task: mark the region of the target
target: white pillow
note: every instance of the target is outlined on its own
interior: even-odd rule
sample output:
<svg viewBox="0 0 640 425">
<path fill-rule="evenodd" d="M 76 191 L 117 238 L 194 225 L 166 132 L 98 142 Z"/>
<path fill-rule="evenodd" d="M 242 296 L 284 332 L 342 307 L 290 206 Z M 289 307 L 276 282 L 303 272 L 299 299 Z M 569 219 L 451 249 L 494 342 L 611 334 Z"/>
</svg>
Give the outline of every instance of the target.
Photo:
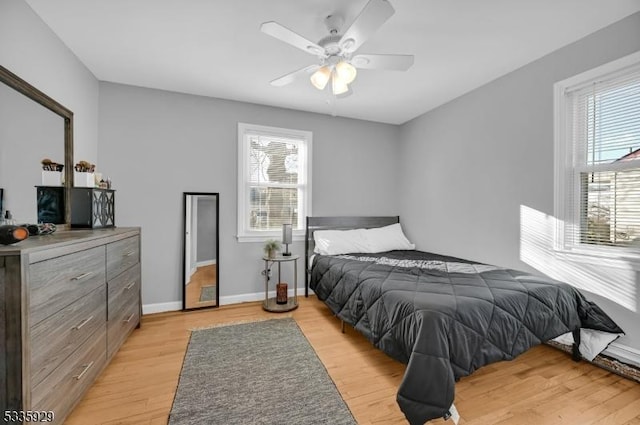
<svg viewBox="0 0 640 425">
<path fill-rule="evenodd" d="M 319 230 L 314 232 L 314 237 L 315 245 L 314 252 L 323 255 L 336 255 L 352 253 L 374 253 L 395 250 L 411 250 L 415 249 L 415 245 L 410 243 L 405 236 L 399 223 L 379 228 L 367 229 L 339 230 Z"/>
<path fill-rule="evenodd" d="M 580 344 L 579 349 L 582 356 L 589 361 L 593 361 L 595 357 L 607 348 L 609 344 L 624 334 L 617 334 L 585 328 L 580 328 Z M 553 339 L 558 342 L 570 346 L 574 344 L 574 339 L 572 333 L 570 332 Z"/>
<path fill-rule="evenodd" d="M 370 253 L 382 252 L 394 250 L 411 250 L 415 249 L 415 245 L 411 243 L 405 236 L 399 223 L 397 223 L 384 227 L 367 229 L 365 233 L 369 250 Z"/>
<path fill-rule="evenodd" d="M 369 252 L 364 233 L 365 229 L 354 229 L 352 230 L 319 230 L 314 232 L 314 237 L 315 245 L 314 252 L 324 255 L 336 255 L 350 253 L 360 253 Z"/>
</svg>

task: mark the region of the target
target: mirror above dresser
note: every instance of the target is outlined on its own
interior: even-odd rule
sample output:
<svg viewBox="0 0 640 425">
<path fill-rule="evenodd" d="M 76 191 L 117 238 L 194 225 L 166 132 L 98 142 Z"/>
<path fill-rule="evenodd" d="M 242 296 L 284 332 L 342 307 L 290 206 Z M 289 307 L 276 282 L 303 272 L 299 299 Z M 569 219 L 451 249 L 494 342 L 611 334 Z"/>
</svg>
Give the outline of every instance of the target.
<svg viewBox="0 0 640 425">
<path fill-rule="evenodd" d="M 40 161 L 45 158 L 64 164 L 63 172 L 64 176 L 63 195 L 65 208 L 62 222 L 69 223 L 71 214 L 70 189 L 73 183 L 73 112 L 9 70 L 0 65 L 0 185 L 4 199 L 2 210 L 10 210 L 17 221 L 37 223 L 36 191 L 34 187 L 42 183 L 41 166 Z"/>
</svg>

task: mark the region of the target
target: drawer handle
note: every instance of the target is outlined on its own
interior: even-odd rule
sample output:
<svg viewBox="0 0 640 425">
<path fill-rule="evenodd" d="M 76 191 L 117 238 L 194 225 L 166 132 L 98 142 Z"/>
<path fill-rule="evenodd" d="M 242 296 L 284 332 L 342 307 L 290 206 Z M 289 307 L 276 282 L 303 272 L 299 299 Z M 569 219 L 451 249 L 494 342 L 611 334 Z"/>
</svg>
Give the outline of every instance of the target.
<svg viewBox="0 0 640 425">
<path fill-rule="evenodd" d="M 94 361 L 92 361 L 88 364 L 83 366 L 85 367 L 84 368 L 81 373 L 73 377 L 74 378 L 77 380 L 79 380 L 83 378 L 83 377 L 94 364 Z"/>
<path fill-rule="evenodd" d="M 90 317 L 84 320 L 78 325 L 73 327 L 72 330 L 79 330 L 94 318 L 94 316 L 90 316 Z"/>
<path fill-rule="evenodd" d="M 124 323 L 128 323 L 132 320 L 135 315 L 135 313 L 132 313 L 125 321 L 124 319 Z"/>
<path fill-rule="evenodd" d="M 79 275 L 72 278 L 71 280 L 74 281 L 78 281 L 88 277 L 94 273 L 92 272 L 86 272 L 84 273 Z"/>
<path fill-rule="evenodd" d="M 136 251 L 133 250 L 128 252 L 124 254 L 123 253 L 123 257 L 128 257 L 133 255 L 133 253 L 134 255 Z"/>
<path fill-rule="evenodd" d="M 127 290 L 130 290 L 136 283 L 136 281 L 133 281 L 123 289 Z"/>
</svg>

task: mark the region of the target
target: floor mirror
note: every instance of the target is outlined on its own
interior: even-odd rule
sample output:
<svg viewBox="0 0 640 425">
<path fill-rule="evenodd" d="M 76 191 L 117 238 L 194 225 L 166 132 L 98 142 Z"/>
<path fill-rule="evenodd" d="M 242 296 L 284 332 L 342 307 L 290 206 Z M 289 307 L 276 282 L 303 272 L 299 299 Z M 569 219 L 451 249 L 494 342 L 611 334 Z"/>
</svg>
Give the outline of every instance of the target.
<svg viewBox="0 0 640 425">
<path fill-rule="evenodd" d="M 187 310 L 210 307 L 217 307 L 219 303 L 219 260 L 218 256 L 219 240 L 219 193 L 183 192 L 184 222 L 183 231 L 184 238 L 183 251 L 183 309 Z"/>
</svg>

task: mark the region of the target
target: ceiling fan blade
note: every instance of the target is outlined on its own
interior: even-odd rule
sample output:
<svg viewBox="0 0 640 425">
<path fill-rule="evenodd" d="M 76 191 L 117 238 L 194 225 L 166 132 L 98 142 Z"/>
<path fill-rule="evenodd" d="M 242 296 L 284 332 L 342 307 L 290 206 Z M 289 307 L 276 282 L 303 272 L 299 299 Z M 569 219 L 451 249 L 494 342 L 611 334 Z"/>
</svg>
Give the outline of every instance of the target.
<svg viewBox="0 0 640 425">
<path fill-rule="evenodd" d="M 355 20 L 347 30 L 342 37 L 339 44 L 346 52 L 354 52 L 385 22 L 396 12 L 391 4 L 386 0 L 370 0 Z"/>
<path fill-rule="evenodd" d="M 262 24 L 260 28 L 262 32 L 311 54 L 320 56 L 324 54 L 324 50 L 322 47 L 287 28 L 273 21 L 269 21 Z"/>
<path fill-rule="evenodd" d="M 380 54 L 359 54 L 351 58 L 351 62 L 356 68 L 363 69 L 379 69 L 403 71 L 407 70 L 414 64 L 414 55 Z"/>
<path fill-rule="evenodd" d="M 270 83 L 272 86 L 281 87 L 291 83 L 300 77 L 307 76 L 315 71 L 320 68 L 320 65 L 315 64 L 300 69 L 287 74 L 271 81 Z"/>
</svg>

